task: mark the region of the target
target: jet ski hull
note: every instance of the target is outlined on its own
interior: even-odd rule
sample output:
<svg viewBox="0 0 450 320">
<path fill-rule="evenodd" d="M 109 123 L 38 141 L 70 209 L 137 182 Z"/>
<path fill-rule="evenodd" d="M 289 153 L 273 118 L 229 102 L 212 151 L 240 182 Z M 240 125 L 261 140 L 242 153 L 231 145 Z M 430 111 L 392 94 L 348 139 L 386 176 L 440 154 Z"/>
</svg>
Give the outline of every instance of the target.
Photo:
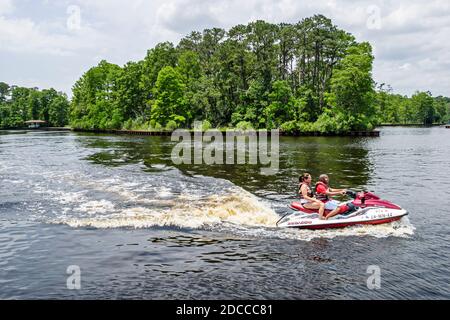
<svg viewBox="0 0 450 320">
<path fill-rule="evenodd" d="M 363 207 L 358 207 L 355 211 L 349 214 L 341 214 L 326 220 L 320 220 L 317 212 L 304 208 L 299 202 L 293 202 L 290 207 L 296 212 L 284 216 L 277 222 L 277 226 L 285 228 L 312 229 L 313 230 L 321 229 L 342 228 L 357 225 L 375 225 L 389 223 L 399 220 L 409 213 L 397 205 L 381 199 L 372 194 L 367 193 L 368 200 L 364 199 L 364 204 L 361 204 L 360 197 L 351 202 L 355 205 L 360 205 Z"/>
<path fill-rule="evenodd" d="M 302 229 L 309 229 L 313 230 L 328 229 L 343 228 L 358 225 L 374 225 L 390 223 L 399 220 L 403 217 L 407 215 L 407 213 L 403 214 L 405 215 L 393 217 L 368 220 L 350 221 L 328 220 L 324 220 L 313 219 L 307 220 L 288 223 L 288 224 L 284 226 L 279 224 L 278 227 L 286 227 Z M 324 223 L 316 223 L 321 221 L 324 221 Z M 314 220 L 319 220 L 315 222 Z"/>
</svg>

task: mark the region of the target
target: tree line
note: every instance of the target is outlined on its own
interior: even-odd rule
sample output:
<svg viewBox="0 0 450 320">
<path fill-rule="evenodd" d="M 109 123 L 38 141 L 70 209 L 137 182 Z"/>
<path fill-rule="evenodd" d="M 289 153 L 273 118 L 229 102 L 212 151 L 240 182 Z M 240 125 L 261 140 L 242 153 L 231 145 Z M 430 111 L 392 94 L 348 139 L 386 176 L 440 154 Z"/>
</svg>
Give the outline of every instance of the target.
<svg viewBox="0 0 450 320">
<path fill-rule="evenodd" d="M 29 120 L 45 120 L 49 126 L 63 126 L 68 124 L 69 107 L 70 105 L 65 93 L 57 92 L 54 88 L 41 90 L 37 88 L 28 88 L 11 85 L 0 81 L 0 128 L 18 128 L 23 127 L 25 122 Z"/>
<path fill-rule="evenodd" d="M 430 125 L 434 123 L 446 123 L 450 121 L 450 98 L 441 96 L 435 97 L 429 92 L 417 92 L 410 97 L 400 95 L 394 93 L 391 87 L 381 83 L 377 88 L 375 99 L 375 104 L 378 116 L 378 122 L 381 124 L 417 124 Z"/>
<path fill-rule="evenodd" d="M 172 129 L 180 127 L 190 127 L 194 120 L 203 120 L 207 127 L 270 128 L 280 128 L 284 130 L 323 131 L 346 131 L 372 128 L 377 122 L 374 101 L 375 92 L 372 77 L 373 54 L 370 44 L 356 42 L 354 36 L 332 24 L 331 20 L 321 15 L 316 15 L 294 24 L 272 24 L 260 20 L 244 25 L 238 25 L 227 31 L 219 28 L 206 29 L 201 32 L 193 32 L 182 39 L 176 47 L 170 42 L 160 43 L 148 51 L 146 57 L 142 61 L 128 63 L 122 67 L 105 61 L 87 71 L 74 85 L 70 116 L 72 126 L 89 129 L 123 128 L 130 129 Z"/>
<path fill-rule="evenodd" d="M 287 132 L 300 131 L 342 132 L 354 130 L 371 130 L 374 126 L 384 123 L 419 123 L 428 124 L 450 120 L 449 97 L 432 97 L 430 92 L 418 92 L 410 98 L 393 93 L 391 88 L 383 84 L 377 86 L 372 77 L 373 56 L 371 45 L 366 42 L 358 43 L 353 35 L 336 27 L 331 20 L 322 15 L 316 15 L 293 24 L 273 24 L 260 20 L 226 30 L 219 28 L 206 29 L 201 32 L 195 31 L 184 37 L 176 46 L 169 42 L 160 43 L 148 51 L 144 59 L 136 62 L 129 62 L 122 67 L 103 60 L 83 74 L 73 87 L 68 117 L 72 127 L 83 129 L 111 129 L 172 130 L 178 128 L 190 128 L 195 120 L 203 120 L 204 129 L 214 127 L 218 128 L 261 129 L 279 128 Z M 27 102 L 11 104 L 4 110 L 9 110 L 8 123 L 18 123 L 38 109 L 33 101 L 42 99 L 28 98 Z M 31 89 L 26 89 L 29 98 L 44 93 Z M 42 111 L 45 120 L 50 119 L 49 112 Z M 41 103 L 43 110 L 48 110 L 48 104 Z"/>
</svg>

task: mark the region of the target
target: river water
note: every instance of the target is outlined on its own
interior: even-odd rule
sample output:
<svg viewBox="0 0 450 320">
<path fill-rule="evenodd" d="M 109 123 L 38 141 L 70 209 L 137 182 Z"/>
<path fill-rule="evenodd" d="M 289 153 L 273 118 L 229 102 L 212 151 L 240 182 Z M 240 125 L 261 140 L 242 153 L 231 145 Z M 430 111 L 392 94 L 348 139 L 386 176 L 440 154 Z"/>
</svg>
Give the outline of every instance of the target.
<svg viewBox="0 0 450 320">
<path fill-rule="evenodd" d="M 450 298 L 450 233 L 448 214 L 450 203 L 450 130 L 442 128 L 390 128 L 384 127 L 379 138 L 313 137 L 280 137 L 280 168 L 276 175 L 261 175 L 261 165 L 173 165 L 170 155 L 175 143 L 168 137 L 146 137 L 101 135 L 65 132 L 19 131 L 0 131 L 0 299 L 7 299 L 242 299 L 423 299 Z M 411 215 L 391 224 L 319 231 L 278 229 L 275 225 L 280 216 L 289 211 L 287 205 L 296 197 L 298 176 L 302 171 L 309 171 L 315 179 L 321 173 L 329 173 L 332 186 L 371 190 L 408 210 Z M 68 266 L 77 266 L 81 273 L 79 290 L 70 290 Z M 380 269 L 380 289 L 368 289 L 369 265 Z"/>
</svg>

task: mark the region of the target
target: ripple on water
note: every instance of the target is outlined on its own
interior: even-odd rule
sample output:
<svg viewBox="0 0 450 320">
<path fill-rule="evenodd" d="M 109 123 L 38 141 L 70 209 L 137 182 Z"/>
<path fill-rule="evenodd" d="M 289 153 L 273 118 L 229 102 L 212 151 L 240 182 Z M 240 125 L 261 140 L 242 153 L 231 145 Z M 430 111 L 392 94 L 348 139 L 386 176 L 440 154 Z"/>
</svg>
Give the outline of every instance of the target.
<svg viewBox="0 0 450 320">
<path fill-rule="evenodd" d="M 170 162 L 170 142 L 152 139 L 86 136 L 74 134 L 63 136 L 29 134 L 32 140 L 2 135 L 0 158 L 1 189 L 0 210 L 0 267 L 3 297 L 69 297 L 67 290 L 61 288 L 67 265 L 76 262 L 87 268 L 85 290 L 78 297 L 183 298 L 312 298 L 396 298 L 449 297 L 448 265 L 447 198 L 448 182 L 444 179 L 450 167 L 447 140 L 423 133 L 409 136 L 393 132 L 376 139 L 280 139 L 283 149 L 279 175 L 261 177 L 257 166 L 220 166 L 208 169 L 203 166 L 174 167 Z M 328 172 L 336 184 L 371 189 L 410 210 L 411 216 L 394 223 L 375 226 L 361 226 L 332 230 L 282 230 L 274 227 L 276 222 L 296 193 L 298 173 L 310 169 L 315 177 L 322 172 Z M 367 264 L 381 265 L 383 274 L 383 290 L 370 292 L 365 288 Z M 428 196 L 436 205 L 431 209 L 418 199 L 437 179 L 442 187 Z M 36 231 L 35 225 L 49 229 Z M 104 152 L 99 158 L 89 157 Z M 423 179 L 417 179 L 418 173 L 423 174 Z M 440 148 L 432 144 L 440 141 Z M 87 140 L 96 145 L 89 147 Z"/>
</svg>

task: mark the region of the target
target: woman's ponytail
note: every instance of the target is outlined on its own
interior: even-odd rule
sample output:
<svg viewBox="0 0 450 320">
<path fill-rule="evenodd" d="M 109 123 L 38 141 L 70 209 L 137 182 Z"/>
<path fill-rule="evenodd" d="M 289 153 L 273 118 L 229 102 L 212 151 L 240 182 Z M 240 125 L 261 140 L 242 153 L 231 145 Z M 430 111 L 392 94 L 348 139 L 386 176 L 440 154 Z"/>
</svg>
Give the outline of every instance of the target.
<svg viewBox="0 0 450 320">
<path fill-rule="evenodd" d="M 305 181 L 310 175 L 309 173 L 302 173 L 304 174 L 300 175 L 299 179 L 299 183 L 301 183 Z"/>
</svg>

